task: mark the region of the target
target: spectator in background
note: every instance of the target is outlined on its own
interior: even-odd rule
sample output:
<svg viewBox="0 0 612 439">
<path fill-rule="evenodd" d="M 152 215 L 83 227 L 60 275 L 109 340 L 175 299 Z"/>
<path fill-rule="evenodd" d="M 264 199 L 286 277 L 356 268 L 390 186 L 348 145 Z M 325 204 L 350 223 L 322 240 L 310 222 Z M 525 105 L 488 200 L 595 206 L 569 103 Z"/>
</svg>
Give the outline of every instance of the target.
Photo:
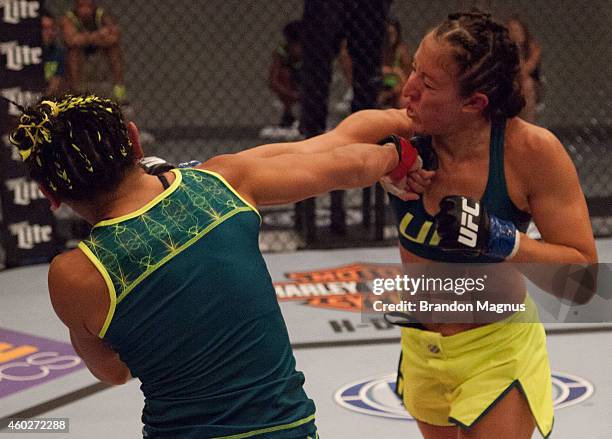
<svg viewBox="0 0 612 439">
<path fill-rule="evenodd" d="M 407 44 L 402 40 L 401 31 L 401 26 L 398 20 L 393 19 L 388 21 L 387 26 L 387 32 L 383 49 L 383 58 L 382 71 L 383 75 L 382 88 L 378 98 L 379 106 L 387 108 L 401 108 L 402 90 L 411 68 L 411 56 Z"/>
<path fill-rule="evenodd" d="M 338 61 L 338 66 L 345 80 L 348 87 L 341 99 L 335 106 L 336 111 L 345 115 L 350 114 L 351 107 L 351 103 L 353 99 L 352 78 L 352 61 L 349 54 L 347 46 L 347 41 L 345 38 L 341 43 L 340 49 L 337 61 Z"/>
<path fill-rule="evenodd" d="M 111 72 L 113 88 L 112 97 L 121 104 L 126 102 L 126 89 L 124 83 L 124 73 L 123 58 L 120 43 L 120 30 L 115 20 L 101 7 L 96 4 L 94 0 L 74 0 L 74 9 L 66 12 L 62 25 L 62 34 L 68 50 L 67 57 L 67 72 L 68 86 L 71 91 L 78 91 L 81 84 L 83 67 L 92 54 L 102 51 L 108 60 Z"/>
<path fill-rule="evenodd" d="M 352 71 L 351 75 L 353 92 L 351 107 L 352 112 L 376 107 L 381 83 L 382 48 L 385 35 L 386 23 L 391 0 L 304 0 L 302 44 L 303 52 L 303 74 L 301 91 L 302 105 L 300 132 L 307 138 L 324 133 L 327 128 L 328 104 L 330 83 L 332 75 L 332 63 L 338 54 L 342 41 L 346 39 L 347 50 L 352 62 Z M 346 234 L 345 216 L 342 192 L 333 192 L 331 198 L 331 231 L 338 234 Z M 306 232 L 306 241 L 314 241 L 314 203 L 308 200 L 305 212 Z"/>
<path fill-rule="evenodd" d="M 302 61 L 301 22 L 296 20 L 288 23 L 283 30 L 284 41 L 277 47 L 273 54 L 269 77 L 269 86 L 279 99 L 283 106 L 283 111 L 279 125 L 281 127 L 291 127 L 296 119 L 293 112 L 293 106 L 300 101 L 300 92 Z"/>
<path fill-rule="evenodd" d="M 310 137 L 326 132 L 327 107 L 332 69 L 332 62 L 338 54 L 342 41 L 346 39 L 346 47 L 352 63 L 351 77 L 354 94 L 352 105 L 353 112 L 363 109 L 376 107 L 376 100 L 381 82 L 382 48 L 385 36 L 386 22 L 391 0 L 305 0 L 303 18 L 303 85 L 302 89 L 303 107 L 300 129 L 305 136 Z"/>
<path fill-rule="evenodd" d="M 63 48 L 58 41 L 58 35 L 57 24 L 54 16 L 44 9 L 41 15 L 41 30 L 43 49 L 43 61 L 45 81 L 46 86 L 44 92 L 45 96 L 59 96 L 63 91 L 64 86 L 65 64 L 65 53 Z"/>
<path fill-rule="evenodd" d="M 518 46 L 521 63 L 521 70 L 520 79 L 524 97 L 526 101 L 526 105 L 520 116 L 528 122 L 535 122 L 536 118 L 536 106 L 541 100 L 542 89 L 541 72 L 541 47 L 538 41 L 533 38 L 527 26 L 518 16 L 514 15 L 508 20 L 507 25 L 510 37 Z"/>
</svg>

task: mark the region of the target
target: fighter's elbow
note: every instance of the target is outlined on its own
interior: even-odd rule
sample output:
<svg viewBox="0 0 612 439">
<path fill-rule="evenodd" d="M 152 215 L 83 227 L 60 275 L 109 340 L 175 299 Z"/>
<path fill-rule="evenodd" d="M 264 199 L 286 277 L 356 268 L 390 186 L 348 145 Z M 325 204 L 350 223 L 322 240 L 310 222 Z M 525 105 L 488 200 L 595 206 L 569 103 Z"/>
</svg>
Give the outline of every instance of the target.
<svg viewBox="0 0 612 439">
<path fill-rule="evenodd" d="M 570 301 L 575 305 L 585 305 L 589 303 L 595 295 L 595 291 L 590 291 L 584 293 L 578 294 L 571 298 Z"/>
<path fill-rule="evenodd" d="M 90 372 L 99 380 L 107 384 L 112 385 L 122 385 L 128 382 L 131 378 L 131 374 L 127 368 L 123 370 L 119 370 L 107 372 L 107 371 L 103 372 L 89 368 Z"/>
</svg>

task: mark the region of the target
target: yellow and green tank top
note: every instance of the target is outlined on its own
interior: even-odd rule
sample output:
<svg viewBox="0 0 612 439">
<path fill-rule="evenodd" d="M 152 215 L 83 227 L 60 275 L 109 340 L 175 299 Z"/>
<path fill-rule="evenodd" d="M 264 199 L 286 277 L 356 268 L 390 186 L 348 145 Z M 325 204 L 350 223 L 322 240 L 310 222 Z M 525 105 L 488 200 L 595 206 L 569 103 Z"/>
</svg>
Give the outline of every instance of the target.
<svg viewBox="0 0 612 439">
<path fill-rule="evenodd" d="M 111 304 L 106 321 L 99 336 L 109 343 L 139 381 L 146 400 L 142 416 L 145 438 L 302 438 L 315 435 L 314 404 L 303 391 L 304 375 L 295 369 L 295 361 L 270 276 L 258 246 L 260 219 L 258 212 L 246 201 L 218 174 L 198 169 L 174 169 L 175 179 L 168 189 L 142 208 L 128 215 L 99 223 L 79 246 L 96 266 L 106 281 Z"/>
</svg>

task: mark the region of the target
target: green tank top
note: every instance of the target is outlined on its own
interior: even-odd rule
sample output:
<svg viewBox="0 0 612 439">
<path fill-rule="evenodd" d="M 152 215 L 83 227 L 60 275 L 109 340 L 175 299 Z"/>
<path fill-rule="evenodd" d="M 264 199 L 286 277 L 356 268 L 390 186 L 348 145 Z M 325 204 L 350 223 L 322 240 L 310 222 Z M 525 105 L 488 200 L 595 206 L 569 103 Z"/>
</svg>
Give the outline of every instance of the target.
<svg viewBox="0 0 612 439">
<path fill-rule="evenodd" d="M 247 202 L 218 174 L 196 169 L 173 169 L 176 178 L 169 188 L 141 209 L 128 215 L 99 223 L 79 246 L 96 266 L 106 281 L 111 301 L 108 316 L 99 336 L 108 342 L 142 384 L 145 401 L 142 417 L 145 437 L 152 438 L 299 438 L 314 434 L 314 404 L 303 391 L 304 375 L 295 370 L 295 361 L 270 276 L 258 246 L 260 218 L 256 210 Z"/>
<path fill-rule="evenodd" d="M 68 11 L 65 16 L 72 22 L 78 32 L 82 32 L 86 31 L 91 32 L 99 30 L 102 26 L 102 22 L 103 16 L 105 12 L 103 8 L 97 7 L 94 14 L 94 21 L 90 24 L 83 23 L 74 11 Z"/>
<path fill-rule="evenodd" d="M 393 195 L 389 195 L 391 205 L 395 214 L 398 227 L 398 233 L 401 246 L 413 254 L 431 260 L 447 262 L 466 262 L 465 257 L 446 252 L 437 247 L 439 241 L 439 237 L 436 231 L 434 219 L 424 208 L 422 197 L 414 201 L 403 201 Z M 504 143 L 506 119 L 493 121 L 491 128 L 491 134 L 488 178 L 485 190 L 480 201 L 489 213 L 501 219 L 513 222 L 519 231 L 526 232 L 531 218 L 529 214 L 517 208 L 509 197 L 504 170 Z M 499 261 L 484 255 L 477 258 L 471 258 L 469 262 L 489 263 Z"/>
</svg>

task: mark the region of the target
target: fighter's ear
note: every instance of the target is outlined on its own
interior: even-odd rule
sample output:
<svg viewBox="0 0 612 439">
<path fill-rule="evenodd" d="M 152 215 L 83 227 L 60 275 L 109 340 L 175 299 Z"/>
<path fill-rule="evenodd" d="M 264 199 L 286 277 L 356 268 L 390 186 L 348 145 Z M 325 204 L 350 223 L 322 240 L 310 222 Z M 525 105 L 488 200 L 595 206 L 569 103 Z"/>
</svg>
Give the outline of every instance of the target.
<svg viewBox="0 0 612 439">
<path fill-rule="evenodd" d="M 463 111 L 471 113 L 480 113 L 486 108 L 489 103 L 489 99 L 487 95 L 483 93 L 479 92 L 475 92 L 464 100 Z"/>
<path fill-rule="evenodd" d="M 140 142 L 140 134 L 138 128 L 134 122 L 129 122 L 127 126 L 128 137 L 132 145 L 133 150 L 136 160 L 139 160 L 144 157 L 142 146 Z"/>
</svg>

